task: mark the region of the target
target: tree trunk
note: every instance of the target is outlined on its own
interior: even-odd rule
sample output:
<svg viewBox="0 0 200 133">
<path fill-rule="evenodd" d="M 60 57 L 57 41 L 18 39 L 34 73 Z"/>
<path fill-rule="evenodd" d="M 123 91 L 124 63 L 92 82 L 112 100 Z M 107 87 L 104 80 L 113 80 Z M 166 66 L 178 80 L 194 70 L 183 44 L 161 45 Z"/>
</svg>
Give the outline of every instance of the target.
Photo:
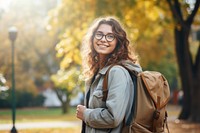
<svg viewBox="0 0 200 133">
<path fill-rule="evenodd" d="M 67 98 L 65 102 L 65 108 L 63 108 L 63 114 L 65 114 L 69 112 L 70 106 L 70 99 L 68 94 L 67 97 Z"/>
<path fill-rule="evenodd" d="M 188 43 L 189 31 L 190 27 L 188 26 L 183 27 L 179 28 L 181 29 L 175 28 L 175 36 L 176 50 L 178 65 L 181 79 L 181 83 L 182 87 L 184 93 L 182 110 L 180 114 L 179 119 L 188 120 L 195 122 L 200 122 L 200 113 L 199 115 L 200 109 L 200 84 L 199 80 L 200 75 L 199 70 L 199 60 L 196 60 L 193 64 L 189 48 L 189 41 Z M 198 59 L 200 58 L 199 50 L 196 59 Z"/>
<path fill-rule="evenodd" d="M 190 115 L 190 102 L 191 96 L 190 92 L 191 84 L 191 69 L 190 64 L 191 64 L 189 56 L 190 55 L 188 49 L 189 51 L 188 46 L 189 44 L 187 39 L 188 37 L 188 30 L 186 35 L 184 28 L 180 28 L 182 29 L 175 28 L 175 47 L 178 64 L 181 81 L 182 81 L 181 84 L 184 94 L 183 100 L 183 104 L 182 111 L 179 117 L 181 119 L 188 119 Z"/>
<path fill-rule="evenodd" d="M 62 101 L 62 113 L 65 114 L 67 113 L 67 103 L 64 101 Z"/>
<path fill-rule="evenodd" d="M 196 0 L 193 10 L 189 15 L 185 21 L 183 15 L 181 8 L 181 4 L 179 0 L 166 0 L 169 5 L 170 9 L 172 13 L 175 24 L 175 28 L 174 32 L 175 36 L 175 46 L 176 52 L 179 71 L 181 80 L 181 84 L 183 91 L 184 94 L 183 99 L 183 103 L 182 110 L 180 114 L 179 119 L 190 120 L 193 122 L 199 122 L 200 124 L 200 113 L 199 115 L 200 109 L 200 46 L 199 46 L 195 61 L 193 63 L 192 61 L 191 52 L 190 54 L 189 47 L 189 41 L 188 43 L 190 29 L 192 24 L 194 20 L 194 18 L 199 8 L 200 1 Z"/>
<path fill-rule="evenodd" d="M 197 54 L 195 63 L 193 69 L 193 89 L 191 93 L 192 93 L 191 104 L 192 105 L 191 110 L 191 114 L 190 119 L 195 122 L 200 122 L 200 113 L 199 115 L 200 109 L 200 43 L 199 46 Z M 199 39 L 198 41 L 200 41 Z"/>
<path fill-rule="evenodd" d="M 191 114 L 189 120 L 191 120 L 191 121 L 200 123 L 200 113 L 199 115 L 200 109 L 200 82 L 199 78 L 195 79 L 193 81 L 193 88 L 191 102 Z"/>
<path fill-rule="evenodd" d="M 62 108 L 62 113 L 64 114 L 68 113 L 70 106 L 70 102 L 69 95 L 70 97 L 71 93 L 67 92 L 65 88 L 64 90 L 62 89 L 57 88 L 56 90 L 55 88 L 55 91 L 57 95 L 57 96 L 60 101 L 62 105 L 61 104 Z"/>
</svg>

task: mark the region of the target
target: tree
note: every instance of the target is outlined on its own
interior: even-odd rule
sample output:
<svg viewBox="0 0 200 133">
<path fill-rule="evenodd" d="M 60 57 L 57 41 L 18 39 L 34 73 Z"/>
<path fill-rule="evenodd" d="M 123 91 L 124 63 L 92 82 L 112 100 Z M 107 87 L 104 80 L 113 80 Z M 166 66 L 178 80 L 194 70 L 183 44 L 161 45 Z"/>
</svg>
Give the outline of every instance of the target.
<svg viewBox="0 0 200 133">
<path fill-rule="evenodd" d="M 192 122 L 200 122 L 200 114 L 199 116 L 200 108 L 200 77 L 200 46 L 198 46 L 198 48 L 196 56 L 194 62 L 192 59 L 192 55 L 189 48 L 189 36 L 191 31 L 191 27 L 195 20 L 195 16 L 198 12 L 200 1 L 198 0 L 195 1 L 193 9 L 190 9 L 191 11 L 189 15 L 187 17 L 184 13 L 185 11 L 186 3 L 182 3 L 178 0 L 167 0 L 167 2 L 170 8 L 173 17 L 174 23 L 174 31 L 175 47 L 178 65 L 180 75 L 181 79 L 181 84 L 184 94 L 183 103 L 183 107 L 181 113 L 179 117 L 181 119 L 194 121 Z M 185 6 L 185 7 L 182 7 L 182 5 Z"/>
<path fill-rule="evenodd" d="M 16 86 L 16 90 L 27 90 L 33 93 L 37 93 L 44 88 L 45 82 L 49 82 L 50 78 L 49 78 L 51 74 L 56 73 L 59 65 L 58 60 L 55 56 L 55 48 L 56 40 L 48 35 L 46 28 L 47 16 L 48 11 L 55 6 L 56 0 L 51 0 L 51 3 L 49 0 L 37 1 L 18 0 L 10 2 L 8 9 L 0 13 L 0 34 L 1 32 L 0 40 L 1 44 L 0 51 L 0 72 L 3 73 L 8 82 L 8 86 L 11 86 L 11 46 L 10 42 L 8 38 L 8 28 L 14 24 L 18 29 L 18 34 L 15 45 L 16 56 L 15 57 Z"/>
<path fill-rule="evenodd" d="M 56 73 L 58 74 L 51 75 L 53 76 L 51 78 L 54 83 L 56 93 L 58 97 L 62 104 L 62 108 L 63 114 L 68 113 L 70 106 L 70 101 L 75 93 L 76 95 L 78 90 L 82 87 L 82 83 L 80 79 L 79 78 L 80 72 L 79 68 L 74 67 L 70 69 L 72 70 L 65 71 L 67 70 L 60 70 Z"/>
<path fill-rule="evenodd" d="M 77 90 L 83 90 L 83 82 L 80 78 L 81 66 L 81 61 L 80 50 L 81 40 L 83 36 L 86 31 L 86 27 L 88 26 L 88 21 L 92 18 L 90 17 L 92 13 L 93 12 L 88 12 L 85 10 L 93 8 L 92 3 L 87 2 L 83 1 L 80 0 L 78 3 L 70 0 L 65 0 L 67 1 L 62 1 L 62 3 L 56 8 L 50 12 L 49 19 L 49 25 L 48 25 L 51 30 L 49 30 L 49 33 L 53 36 L 59 37 L 58 38 L 58 42 L 56 46 L 57 56 L 61 60 L 60 65 L 60 69 L 57 73 L 52 75 L 52 80 L 54 83 L 56 92 L 58 97 L 62 104 L 63 113 L 67 113 L 69 109 L 69 103 L 72 97 L 76 94 Z M 66 18 L 66 14 L 68 14 L 67 16 Z M 84 15 L 85 17 L 82 16 Z"/>
</svg>

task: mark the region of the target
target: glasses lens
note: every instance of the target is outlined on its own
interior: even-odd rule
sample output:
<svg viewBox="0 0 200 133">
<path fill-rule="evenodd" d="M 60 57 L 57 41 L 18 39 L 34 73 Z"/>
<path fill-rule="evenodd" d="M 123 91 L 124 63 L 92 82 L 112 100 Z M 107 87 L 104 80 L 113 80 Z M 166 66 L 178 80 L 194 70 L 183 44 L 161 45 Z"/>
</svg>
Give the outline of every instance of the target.
<svg viewBox="0 0 200 133">
<path fill-rule="evenodd" d="M 102 39 L 103 35 L 104 34 L 98 33 L 96 33 L 95 36 L 95 38 L 99 40 Z"/>
<path fill-rule="evenodd" d="M 97 40 L 101 40 L 103 37 L 104 35 L 105 37 L 108 42 L 112 42 L 115 38 L 114 34 L 110 33 L 106 35 L 105 35 L 101 33 L 97 33 L 96 32 L 95 37 Z"/>
<path fill-rule="evenodd" d="M 112 34 L 107 34 L 106 36 L 106 40 L 110 42 L 114 40 L 115 38 L 116 37 Z"/>
</svg>

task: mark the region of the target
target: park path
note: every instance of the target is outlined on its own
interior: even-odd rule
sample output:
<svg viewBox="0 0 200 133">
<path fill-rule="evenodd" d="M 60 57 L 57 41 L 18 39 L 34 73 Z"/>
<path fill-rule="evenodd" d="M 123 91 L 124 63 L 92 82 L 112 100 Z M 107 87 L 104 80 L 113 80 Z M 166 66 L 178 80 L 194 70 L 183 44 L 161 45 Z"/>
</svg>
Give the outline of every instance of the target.
<svg viewBox="0 0 200 133">
<path fill-rule="evenodd" d="M 81 126 L 81 122 L 79 121 L 75 121 L 71 122 L 70 120 L 70 122 L 64 121 L 55 121 L 53 122 L 32 122 L 20 123 L 16 123 L 16 129 L 25 129 L 40 128 L 61 128 L 74 127 Z M 0 124 L 0 131 L 3 130 L 11 130 L 12 126 L 12 124 Z"/>
</svg>

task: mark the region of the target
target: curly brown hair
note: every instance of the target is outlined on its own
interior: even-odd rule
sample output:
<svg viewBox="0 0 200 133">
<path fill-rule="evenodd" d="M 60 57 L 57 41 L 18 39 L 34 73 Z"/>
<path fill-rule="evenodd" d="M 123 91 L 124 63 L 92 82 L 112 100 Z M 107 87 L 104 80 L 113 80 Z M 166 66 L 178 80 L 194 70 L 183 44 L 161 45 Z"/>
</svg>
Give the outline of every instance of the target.
<svg viewBox="0 0 200 133">
<path fill-rule="evenodd" d="M 127 37 L 127 35 L 124 29 L 118 20 L 114 17 L 105 17 L 103 18 L 97 18 L 93 23 L 89 29 L 83 40 L 82 50 L 82 54 L 83 60 L 82 58 L 83 64 L 82 62 L 83 68 L 83 73 L 86 78 L 90 78 L 99 70 L 99 66 L 97 62 L 95 61 L 96 59 L 94 58 L 98 55 L 94 48 L 93 43 L 94 35 L 95 33 L 98 29 L 101 24 L 107 24 L 111 26 L 112 28 L 113 33 L 114 33 L 117 40 L 117 44 L 115 49 L 114 50 L 108 57 L 106 65 L 117 63 L 122 60 L 130 60 L 134 63 L 136 63 L 137 59 L 137 56 L 135 56 L 134 49 L 131 54 L 130 50 L 129 41 Z"/>
</svg>

